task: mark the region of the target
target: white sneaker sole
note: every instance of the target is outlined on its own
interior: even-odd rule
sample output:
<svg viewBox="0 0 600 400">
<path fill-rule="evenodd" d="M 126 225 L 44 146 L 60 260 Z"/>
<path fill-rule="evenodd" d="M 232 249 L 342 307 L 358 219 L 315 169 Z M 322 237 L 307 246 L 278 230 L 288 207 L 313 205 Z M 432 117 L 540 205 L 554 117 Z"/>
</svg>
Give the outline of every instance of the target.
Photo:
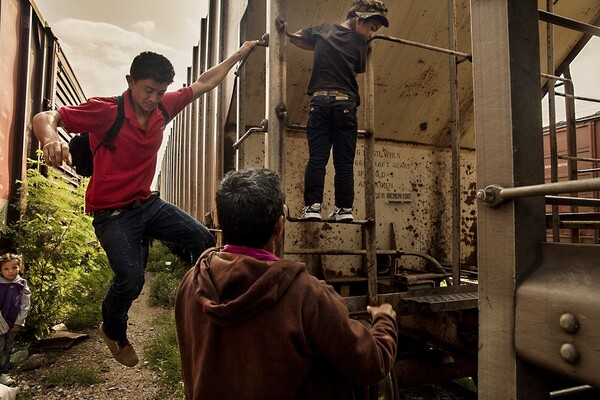
<svg viewBox="0 0 600 400">
<path fill-rule="evenodd" d="M 342 215 L 336 214 L 334 219 L 339 222 L 349 222 L 354 220 L 353 216 L 350 214 L 344 214 Z"/>
<path fill-rule="evenodd" d="M 302 215 L 301 219 L 306 220 L 312 220 L 316 221 L 321 220 L 321 216 L 320 213 L 304 213 L 306 214 Z"/>
</svg>

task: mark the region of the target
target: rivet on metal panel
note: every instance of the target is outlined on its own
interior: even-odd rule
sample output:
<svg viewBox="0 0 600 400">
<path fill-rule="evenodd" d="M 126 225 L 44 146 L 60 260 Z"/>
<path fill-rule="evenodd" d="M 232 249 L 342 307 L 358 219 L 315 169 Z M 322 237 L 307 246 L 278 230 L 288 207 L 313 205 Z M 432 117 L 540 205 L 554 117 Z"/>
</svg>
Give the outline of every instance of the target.
<svg viewBox="0 0 600 400">
<path fill-rule="evenodd" d="M 577 318 L 572 314 L 570 313 L 565 313 L 560 316 L 559 323 L 561 327 L 565 332 L 570 333 L 574 333 L 578 330 L 579 326 Z"/>
<path fill-rule="evenodd" d="M 563 359 L 567 362 L 571 364 L 575 364 L 579 361 L 580 355 L 578 350 L 575 346 L 575 345 L 570 343 L 566 343 L 560 346 L 560 354 Z"/>
</svg>

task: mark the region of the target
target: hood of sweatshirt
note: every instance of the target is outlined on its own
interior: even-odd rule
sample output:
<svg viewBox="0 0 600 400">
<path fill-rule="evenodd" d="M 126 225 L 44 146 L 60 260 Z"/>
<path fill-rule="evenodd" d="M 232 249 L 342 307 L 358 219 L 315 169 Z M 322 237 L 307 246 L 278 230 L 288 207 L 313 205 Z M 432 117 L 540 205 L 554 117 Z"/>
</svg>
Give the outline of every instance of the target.
<svg viewBox="0 0 600 400">
<path fill-rule="evenodd" d="M 16 284 L 23 287 L 25 283 L 25 279 L 18 275 L 14 280 L 10 281 L 0 276 L 0 284 L 9 284 L 11 283 Z"/>
<path fill-rule="evenodd" d="M 195 295 L 206 315 L 220 325 L 227 326 L 239 323 L 273 306 L 287 290 L 298 275 L 306 270 L 303 263 L 286 260 L 268 261 L 261 261 L 248 256 L 214 250 L 205 252 L 195 267 L 193 285 Z"/>
</svg>

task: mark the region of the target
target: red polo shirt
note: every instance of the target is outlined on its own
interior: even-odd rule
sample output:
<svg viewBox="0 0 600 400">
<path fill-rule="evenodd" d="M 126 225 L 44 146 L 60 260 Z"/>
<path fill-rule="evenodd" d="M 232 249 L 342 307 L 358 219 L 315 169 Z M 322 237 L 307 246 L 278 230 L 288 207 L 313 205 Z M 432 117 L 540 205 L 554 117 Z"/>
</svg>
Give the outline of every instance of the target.
<svg viewBox="0 0 600 400">
<path fill-rule="evenodd" d="M 158 151 L 161 145 L 166 123 L 161 112 L 157 107 L 150 115 L 146 130 L 137 122 L 131 101 L 129 90 L 123 92 L 125 118 L 119 133 L 111 143 L 116 148 L 112 152 L 102 145 L 94 154 L 94 171 L 89 183 L 86 194 L 86 211 L 91 212 L 107 209 L 123 208 L 138 199 L 146 200 L 150 195 L 150 188 L 156 169 Z M 80 105 L 61 107 L 58 111 L 68 132 L 90 132 L 90 145 L 93 152 L 105 136 L 117 117 L 118 109 L 116 98 L 103 98 L 95 97 Z M 171 118 L 175 117 L 181 110 L 191 102 L 193 94 L 189 86 L 174 92 L 165 93 L 162 103 Z"/>
</svg>

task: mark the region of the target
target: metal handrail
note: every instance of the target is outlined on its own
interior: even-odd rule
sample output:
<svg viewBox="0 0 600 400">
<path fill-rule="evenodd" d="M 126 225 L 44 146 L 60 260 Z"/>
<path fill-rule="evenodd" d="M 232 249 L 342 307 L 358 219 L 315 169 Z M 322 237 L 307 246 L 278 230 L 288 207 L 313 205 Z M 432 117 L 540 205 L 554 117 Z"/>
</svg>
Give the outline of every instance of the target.
<svg viewBox="0 0 600 400">
<path fill-rule="evenodd" d="M 584 101 L 600 103 L 600 99 L 592 98 L 588 97 L 578 96 L 567 94 L 562 93 L 558 92 L 555 92 L 555 95 L 568 98 L 572 98 L 576 100 L 580 100 Z"/>
<path fill-rule="evenodd" d="M 513 188 L 506 188 L 495 184 L 489 185 L 483 189 L 477 190 L 476 197 L 479 201 L 486 202 L 492 206 L 496 206 L 506 200 L 515 198 L 567 193 L 583 192 L 600 190 L 600 178 L 592 178 L 583 180 L 549 183 L 517 187 Z"/>
<path fill-rule="evenodd" d="M 237 140 L 237 141 L 233 143 L 233 148 L 237 151 L 242 142 L 246 140 L 252 133 L 257 132 L 267 132 L 268 128 L 268 120 L 264 118 L 261 122 L 261 126 L 259 127 L 252 127 L 246 131 L 244 135 Z"/>
<path fill-rule="evenodd" d="M 596 207 L 600 207 L 600 199 L 590 198 L 575 197 L 559 196 L 545 196 L 545 200 L 546 204 L 553 205 L 564 205 L 581 206 Z"/>
<path fill-rule="evenodd" d="M 559 80 L 565 82 L 571 82 L 572 80 L 568 78 L 558 76 L 544 73 L 540 73 L 541 77 L 553 80 Z M 565 83 L 561 83 L 561 85 L 563 84 Z"/>
<path fill-rule="evenodd" d="M 600 37 L 600 27 L 599 27 L 579 21 L 568 18 L 539 9 L 538 12 L 539 20 L 545 22 L 557 25 L 591 35 L 598 36 Z"/>
<path fill-rule="evenodd" d="M 306 125 L 302 125 L 289 122 L 288 116 L 287 109 L 285 104 L 279 104 L 277 107 L 277 114 L 280 119 L 282 119 L 286 128 L 293 130 L 301 130 L 305 131 L 307 129 Z M 372 133 L 363 129 L 357 129 L 357 135 L 361 135 L 367 137 Z"/>
<path fill-rule="evenodd" d="M 407 45 L 421 48 L 434 51 L 443 53 L 463 58 L 463 60 L 472 61 L 472 55 L 465 53 L 434 46 L 421 43 L 404 39 L 389 36 L 385 35 L 377 34 L 371 37 L 369 41 L 372 41 L 376 39 L 380 39 L 394 42 Z"/>
<path fill-rule="evenodd" d="M 600 159 L 595 158 L 583 157 L 575 157 L 559 155 L 558 156 L 559 159 L 563 159 L 577 161 L 596 162 L 600 162 Z"/>
</svg>

